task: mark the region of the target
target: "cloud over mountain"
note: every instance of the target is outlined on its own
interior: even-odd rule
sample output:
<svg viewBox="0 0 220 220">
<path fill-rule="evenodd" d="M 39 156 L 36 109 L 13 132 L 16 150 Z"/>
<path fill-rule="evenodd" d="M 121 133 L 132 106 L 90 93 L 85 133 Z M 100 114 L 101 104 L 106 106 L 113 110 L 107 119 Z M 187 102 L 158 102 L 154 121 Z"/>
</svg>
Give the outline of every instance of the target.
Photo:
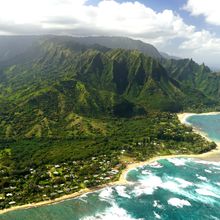
<svg viewBox="0 0 220 220">
<path fill-rule="evenodd" d="M 215 62 L 215 55 L 220 46 L 220 39 L 212 33 L 207 30 L 199 30 L 194 26 L 186 23 L 180 15 L 173 11 L 167 9 L 158 12 L 143 4 L 137 1 L 132 1 L 118 2 L 115 0 L 102 0 L 96 5 L 91 5 L 87 0 L 40 0 L 36 1 L 32 0 L 22 0 L 18 1 L 12 0 L 0 0 L 0 34 L 62 34 L 84 36 L 92 35 L 125 36 L 139 39 L 152 44 L 165 51 L 182 56 L 193 56 L 197 61 Z M 196 3 L 201 2 L 205 6 L 205 0 L 199 1 L 193 0 L 189 0 L 184 8 L 189 11 L 194 15 L 203 13 L 202 6 L 195 12 Z M 203 55 L 200 60 L 198 56 L 198 52 L 209 53 L 210 57 L 204 60 Z M 210 7 L 207 13 L 211 11 Z"/>
</svg>

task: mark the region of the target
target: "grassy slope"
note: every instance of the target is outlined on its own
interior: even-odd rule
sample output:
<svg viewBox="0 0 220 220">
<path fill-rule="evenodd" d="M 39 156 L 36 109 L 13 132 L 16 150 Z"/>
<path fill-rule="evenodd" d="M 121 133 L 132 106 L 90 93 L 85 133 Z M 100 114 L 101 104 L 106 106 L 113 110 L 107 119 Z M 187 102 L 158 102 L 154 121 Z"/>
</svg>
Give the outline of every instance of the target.
<svg viewBox="0 0 220 220">
<path fill-rule="evenodd" d="M 208 67 L 203 64 L 199 65 L 196 63 L 191 59 L 184 59 L 182 60 L 164 60 L 163 64 L 170 74 L 171 78 L 172 77 L 181 83 L 186 89 L 191 91 L 191 93 L 197 94 L 198 99 L 197 100 L 198 103 L 200 98 L 201 99 L 205 100 L 205 104 L 208 106 L 214 105 L 213 100 L 215 100 L 219 103 L 219 98 L 220 78 L 218 73 L 213 73 Z M 206 99 L 208 98 L 207 97 L 211 98 L 212 100 Z M 202 107 L 201 105 L 200 108 Z"/>
<path fill-rule="evenodd" d="M 171 78 L 159 62 L 136 51 L 123 50 L 121 49 L 109 50 L 105 48 L 95 46 L 91 49 L 77 43 L 71 42 L 60 41 L 56 39 L 44 41 L 40 41 L 38 46 L 32 48 L 25 54 L 19 58 L 19 64 L 11 65 L 3 70 L 0 76 L 1 81 L 0 88 L 0 109 L 1 115 L 0 134 L 2 138 L 33 137 L 73 137 L 82 132 L 86 135 L 102 133 L 99 127 L 103 127 L 101 120 L 96 120 L 93 118 L 99 118 L 116 116 L 129 117 L 153 110 L 166 111 L 178 111 L 189 106 L 196 108 L 203 106 L 211 106 L 215 103 L 199 91 L 192 89 L 186 88 L 182 84 Z"/>
<path fill-rule="evenodd" d="M 13 199 L 19 204 L 42 200 L 42 194 L 46 195 L 45 199 L 52 198 L 51 194 L 57 191 L 52 186 L 59 183 L 59 190 L 74 187 L 75 190 L 100 183 L 94 179 L 94 174 L 103 174 L 102 166 L 92 159 L 93 157 L 102 162 L 106 158 L 103 166 L 107 165 L 106 172 L 117 165 L 123 150 L 125 157 L 133 157 L 138 160 L 144 160 L 155 155 L 190 153 L 201 153 L 216 147 L 193 133 L 191 129 L 180 124 L 175 115 L 163 112 L 171 110 L 176 111 L 193 105 L 195 107 L 213 104 L 205 102 L 210 101 L 205 95 L 194 89 L 190 89 L 173 79 L 157 61 L 137 51 L 128 51 L 119 49 L 113 50 L 95 46 L 91 49 L 75 43 L 55 40 L 39 42 L 37 49 L 33 48 L 8 67 L 1 70 L 0 99 L 0 137 L 1 141 L 0 150 L 0 167 L 3 171 L 0 175 L 0 197 L 11 192 L 10 186 L 17 187 L 15 195 L 0 202 L 0 208 L 10 207 L 8 203 Z M 63 164 L 63 169 L 58 176 L 47 176 L 56 163 Z M 64 174 L 68 170 L 67 165 L 76 176 L 73 182 L 65 179 Z M 30 169 L 34 169 L 37 173 L 31 173 Z M 42 188 L 46 183 L 50 188 Z M 65 184 L 61 188 L 60 183 Z M 105 163 L 109 159 L 109 164 Z"/>
<path fill-rule="evenodd" d="M 71 193 L 87 186 L 88 187 L 104 183 L 106 181 L 97 181 L 106 171 L 97 161 L 101 162 L 104 166 L 108 166 L 107 171 L 115 168 L 116 165 L 123 167 L 123 162 L 119 162 L 121 157 L 131 157 L 137 160 L 145 160 L 153 156 L 160 155 L 201 153 L 209 150 L 215 148 L 215 144 L 209 143 L 198 135 L 193 133 L 191 129 L 180 124 L 176 116 L 169 113 L 152 113 L 145 117 L 140 117 L 129 119 L 113 119 L 105 121 L 106 125 L 106 133 L 101 135 L 92 136 L 92 135 L 86 137 L 82 134 L 74 138 L 41 139 L 37 138 L 33 139 L 22 139 L 15 141 L 1 141 L 0 154 L 0 168 L 2 171 L 0 175 L 0 182 L 1 196 L 5 197 L 6 193 L 13 193 L 13 196 L 0 201 L 0 208 L 4 208 L 9 207 L 9 201 L 16 201 L 16 205 L 30 202 L 34 202 L 56 197 L 60 195 Z M 53 171 L 59 171 L 59 176 L 49 175 L 47 174 Z M 72 171 L 75 177 L 72 181 L 67 178 Z M 62 167 L 58 169 L 54 168 L 57 163 Z M 58 188 L 54 188 L 53 185 L 58 185 Z M 71 191 L 64 190 L 71 188 Z M 61 194 L 56 193 L 61 190 Z M 16 186 L 16 190 L 12 189 Z M 45 188 L 45 185 L 50 187 Z"/>
</svg>

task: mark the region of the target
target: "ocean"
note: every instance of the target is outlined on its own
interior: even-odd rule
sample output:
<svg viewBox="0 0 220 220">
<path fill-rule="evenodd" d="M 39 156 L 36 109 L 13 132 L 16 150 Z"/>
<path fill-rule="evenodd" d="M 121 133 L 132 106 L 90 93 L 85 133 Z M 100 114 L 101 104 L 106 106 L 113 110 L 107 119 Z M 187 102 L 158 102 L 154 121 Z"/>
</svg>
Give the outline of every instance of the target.
<svg viewBox="0 0 220 220">
<path fill-rule="evenodd" d="M 208 137 L 214 141 L 220 142 L 220 114 L 213 115 L 209 115 L 197 114 L 198 115 L 193 115 L 187 118 L 186 122 L 192 125 L 196 128 L 200 130 L 205 133 Z"/>
<path fill-rule="evenodd" d="M 205 220 L 207 219 L 220 220 L 220 163 L 204 161 L 198 159 L 182 158 L 172 158 L 159 160 L 150 164 L 130 170 L 127 175 L 128 184 L 109 187 L 103 189 L 95 192 L 86 194 L 77 198 L 68 200 L 55 204 L 29 209 L 10 212 L 0 216 L 0 220 L 96 220 L 130 220 L 134 219 L 143 220 L 154 220 L 158 219 L 167 220 Z M 208 134 L 208 136 L 214 140 L 220 140 L 220 115 L 210 116 L 205 115 L 203 116 L 191 116 L 187 121 Z"/>
</svg>

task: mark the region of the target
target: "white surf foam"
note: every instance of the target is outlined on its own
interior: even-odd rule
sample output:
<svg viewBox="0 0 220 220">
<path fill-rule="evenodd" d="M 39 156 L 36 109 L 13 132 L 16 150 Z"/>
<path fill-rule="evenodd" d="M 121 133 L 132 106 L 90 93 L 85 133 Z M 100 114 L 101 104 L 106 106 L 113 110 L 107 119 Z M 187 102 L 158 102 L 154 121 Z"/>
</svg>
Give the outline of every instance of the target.
<svg viewBox="0 0 220 220">
<path fill-rule="evenodd" d="M 159 201 L 155 200 L 153 203 L 153 207 L 156 208 L 163 209 L 163 205 L 160 204 Z"/>
<path fill-rule="evenodd" d="M 184 166 L 187 160 L 183 158 L 168 158 L 167 160 L 176 166 Z"/>
<path fill-rule="evenodd" d="M 202 182 L 204 183 L 194 185 L 197 187 L 195 190 L 196 193 L 195 194 L 196 200 L 202 202 L 202 203 L 211 204 L 218 202 L 219 201 L 215 199 L 217 198 L 220 199 L 220 191 L 219 187 L 214 185 L 206 182 Z"/>
<path fill-rule="evenodd" d="M 178 185 L 182 188 L 186 188 L 190 186 L 191 186 L 195 185 L 193 183 L 180 178 L 175 178 L 175 180 L 181 185 Z"/>
<path fill-rule="evenodd" d="M 103 212 L 102 213 L 98 213 L 92 216 L 88 216 L 80 219 L 81 220 L 113 220 L 137 220 L 137 219 L 130 216 L 125 209 L 119 207 L 115 204 L 114 203 L 112 207 L 107 209 Z M 138 220 L 144 220 L 139 218 Z"/>
<path fill-rule="evenodd" d="M 116 186 L 115 188 L 117 193 L 118 193 L 119 196 L 126 198 L 131 198 L 131 196 L 126 193 L 126 187 L 124 186 Z"/>
<path fill-rule="evenodd" d="M 157 207 L 158 205 L 158 201 L 156 199 L 153 204 L 153 207 Z"/>
<path fill-rule="evenodd" d="M 197 173 L 196 176 L 196 177 L 201 180 L 204 181 L 206 181 L 207 183 L 208 179 L 206 177 L 198 175 Z"/>
<path fill-rule="evenodd" d="M 218 198 L 220 197 L 218 196 L 213 192 L 207 189 L 203 188 L 200 188 L 195 190 L 198 194 L 206 196 L 210 196 Z"/>
<path fill-rule="evenodd" d="M 149 170 L 143 170 L 141 173 L 144 175 L 150 175 L 152 172 Z"/>
<path fill-rule="evenodd" d="M 171 181 L 168 181 L 164 182 L 161 186 L 161 188 L 168 190 L 172 192 L 178 192 L 180 188 L 179 189 L 179 185 L 175 182 Z"/>
<path fill-rule="evenodd" d="M 200 184 L 195 184 L 193 183 L 180 178 L 175 178 L 168 176 L 162 178 L 152 175 L 145 177 L 143 180 L 139 181 L 139 184 L 135 186 L 133 191 L 132 191 L 137 197 L 143 194 L 147 195 L 151 195 L 159 188 L 161 188 L 167 190 L 176 194 L 180 196 L 184 196 L 186 198 L 190 200 L 197 201 L 208 204 L 216 202 L 213 198 L 209 197 L 205 198 L 202 196 L 198 196 L 198 193 L 202 193 L 203 192 L 199 190 L 197 193 L 187 189 L 187 187 L 194 186 L 198 188 L 199 189 L 203 189 L 203 188 L 211 192 L 214 192 L 210 195 L 216 194 L 215 199 L 219 194 L 219 199 L 220 197 L 220 191 L 216 188 L 212 186 L 207 182 L 204 181 Z M 158 206 L 157 205 L 157 201 L 155 200 L 153 204 L 154 207 Z"/>
<path fill-rule="evenodd" d="M 134 187 L 133 191 L 131 192 L 134 193 L 136 197 L 138 197 L 144 194 L 146 195 L 150 195 L 154 193 L 155 189 L 153 187 L 140 184 L 140 185 Z"/>
<path fill-rule="evenodd" d="M 151 175 L 146 178 L 139 181 L 138 185 L 135 186 L 133 191 L 131 192 L 135 194 L 135 196 L 139 196 L 143 194 L 149 195 L 154 193 L 155 190 L 162 185 L 162 181 L 160 177 L 152 175 Z"/>
<path fill-rule="evenodd" d="M 153 212 L 154 214 L 156 219 L 161 219 L 161 216 L 157 213 L 155 211 Z"/>
<path fill-rule="evenodd" d="M 172 198 L 168 200 L 168 204 L 172 206 L 174 206 L 178 208 L 182 208 L 184 206 L 191 206 L 190 202 L 186 200 L 177 198 Z"/>
<path fill-rule="evenodd" d="M 163 166 L 157 161 L 153 162 L 148 165 L 153 168 L 162 168 Z"/>
<path fill-rule="evenodd" d="M 172 192 L 180 195 L 184 195 L 186 193 L 186 189 L 185 191 L 184 189 L 190 186 L 193 186 L 193 183 L 180 178 L 175 178 L 168 176 L 167 176 L 163 178 L 164 182 L 161 185 L 160 187 L 164 189 L 168 190 Z"/>
<path fill-rule="evenodd" d="M 218 168 L 220 169 L 220 162 L 209 161 L 201 160 L 194 160 L 195 163 L 207 165 L 212 165 L 219 166 Z"/>
<path fill-rule="evenodd" d="M 205 169 L 205 172 L 208 173 L 212 173 L 212 171 L 211 170 Z"/>
<path fill-rule="evenodd" d="M 211 215 L 210 218 L 214 220 L 219 220 L 219 218 Z"/>
<path fill-rule="evenodd" d="M 101 200 L 107 201 L 111 202 L 113 197 L 112 192 L 113 194 L 113 189 L 111 187 L 107 187 L 102 190 L 101 191 L 99 194 L 100 201 Z"/>
<path fill-rule="evenodd" d="M 218 170 L 220 170 L 220 167 L 213 167 L 213 169 Z"/>
<path fill-rule="evenodd" d="M 146 194 L 148 195 L 153 194 L 156 189 L 160 188 L 165 189 L 178 194 L 183 195 L 185 194 L 185 191 L 183 189 L 193 185 L 193 183 L 180 178 L 175 178 L 168 176 L 161 178 L 152 174 L 151 175 L 142 177 L 142 178 L 143 179 L 139 180 L 139 184 L 135 186 L 133 191 L 132 191 L 136 196 L 140 196 L 142 194 Z"/>
</svg>

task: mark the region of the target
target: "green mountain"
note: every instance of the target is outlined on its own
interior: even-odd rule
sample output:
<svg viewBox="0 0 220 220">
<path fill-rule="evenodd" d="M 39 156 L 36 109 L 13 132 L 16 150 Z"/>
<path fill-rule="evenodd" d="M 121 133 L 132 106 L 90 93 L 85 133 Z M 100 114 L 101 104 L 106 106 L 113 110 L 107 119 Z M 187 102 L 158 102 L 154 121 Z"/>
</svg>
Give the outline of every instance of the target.
<svg viewBox="0 0 220 220">
<path fill-rule="evenodd" d="M 160 53 L 153 45 L 146 43 L 143 42 L 139 40 L 135 40 L 125 37 L 116 37 L 102 36 L 98 36 L 96 37 L 74 37 L 73 39 L 78 42 L 85 45 L 92 46 L 90 45 L 98 44 L 108 48 L 115 49 L 135 50 L 137 50 L 143 53 L 144 55 L 149 56 L 157 60 L 161 60 L 163 56 Z"/>
<path fill-rule="evenodd" d="M 220 77 L 219 73 L 213 73 L 210 69 L 210 68 L 204 65 L 205 64 L 200 65 L 195 62 L 191 59 L 187 59 L 177 60 L 172 59 L 168 60 L 163 60 L 163 65 L 167 70 L 172 78 L 173 78 L 182 83 L 182 84 L 191 88 L 194 88 L 200 91 L 208 97 L 209 97 L 216 100 L 220 100 L 219 98 L 220 90 Z"/>
<path fill-rule="evenodd" d="M 204 78 L 200 78 L 199 85 L 199 89 L 209 96 L 215 98 L 216 100 L 220 100 L 220 74 L 219 72 L 211 73 L 213 72 L 206 74 L 206 75 L 202 77 Z"/>
<path fill-rule="evenodd" d="M 99 47 L 104 47 L 112 49 L 138 50 L 146 55 L 154 58 L 158 60 L 161 60 L 163 56 L 160 53 L 153 45 L 145 43 L 139 40 L 134 40 L 129 38 L 123 37 L 109 37 L 105 36 L 101 37 L 75 37 L 63 36 L 59 37 L 59 41 L 64 43 L 67 42 L 75 42 L 79 44 L 84 45 L 90 48 L 95 45 Z M 48 39 L 52 39 L 55 37 L 52 35 L 48 35 L 44 36 L 0 36 L 0 63 L 5 62 L 13 58 L 17 58 L 21 55 L 27 52 L 30 48 L 39 43 L 39 41 L 44 41 Z"/>
<path fill-rule="evenodd" d="M 165 62 L 163 62 L 163 64 L 172 77 L 181 82 L 190 86 L 195 87 L 200 83 L 199 79 L 201 79 L 206 75 L 211 72 L 211 70 L 203 64 L 204 65 L 200 65 L 195 62 L 191 59 L 185 59 L 177 60 L 172 59 L 168 60 L 165 60 Z"/>
<path fill-rule="evenodd" d="M 194 106 L 195 108 L 207 106 L 212 106 L 216 104 L 212 99 L 205 96 L 201 91 L 194 88 L 194 86 L 188 88 L 186 83 L 172 71 L 173 65 L 166 66 L 167 70 L 162 66 L 159 61 L 136 50 L 110 49 L 96 44 L 90 45 L 81 44 L 73 38 L 69 37 L 41 37 L 32 41 L 32 45 L 28 45 L 24 51 L 19 55 L 7 59 L 1 67 L 0 78 L 0 108 L 1 116 L 0 133 L 2 137 L 10 138 L 13 137 L 73 137 L 82 132 L 87 135 L 102 134 L 106 132 L 105 127 L 101 118 L 106 117 L 129 117 L 145 114 L 150 111 L 169 111 L 174 112 Z M 166 71 L 171 70 L 171 75 Z"/>
<path fill-rule="evenodd" d="M 92 187 L 118 180 L 121 172 L 128 162 L 135 160 L 141 161 L 160 155 L 203 153 L 215 148 L 216 144 L 208 142 L 197 134 L 193 133 L 191 128 L 181 124 L 174 112 L 191 109 L 198 110 L 218 107 L 218 102 L 214 101 L 215 90 L 209 90 L 209 95 L 202 91 L 210 88 L 205 79 L 209 74 L 213 84 L 218 82 L 214 80 L 215 74 L 208 73 L 192 61 L 187 65 L 188 61 L 176 61 L 160 59 L 151 56 L 151 52 L 141 51 L 137 47 L 134 51 L 130 43 L 128 49 L 116 48 L 112 49 L 96 43 L 85 44 L 78 39 L 70 37 L 41 36 L 35 37 L 10 37 L 0 38 L 0 80 L 0 171 L 0 209 L 10 208 L 12 206 L 48 200 L 78 191 L 85 188 Z M 20 45 L 15 44 L 17 38 Z M 127 42 L 134 43 L 131 39 Z"/>
</svg>

